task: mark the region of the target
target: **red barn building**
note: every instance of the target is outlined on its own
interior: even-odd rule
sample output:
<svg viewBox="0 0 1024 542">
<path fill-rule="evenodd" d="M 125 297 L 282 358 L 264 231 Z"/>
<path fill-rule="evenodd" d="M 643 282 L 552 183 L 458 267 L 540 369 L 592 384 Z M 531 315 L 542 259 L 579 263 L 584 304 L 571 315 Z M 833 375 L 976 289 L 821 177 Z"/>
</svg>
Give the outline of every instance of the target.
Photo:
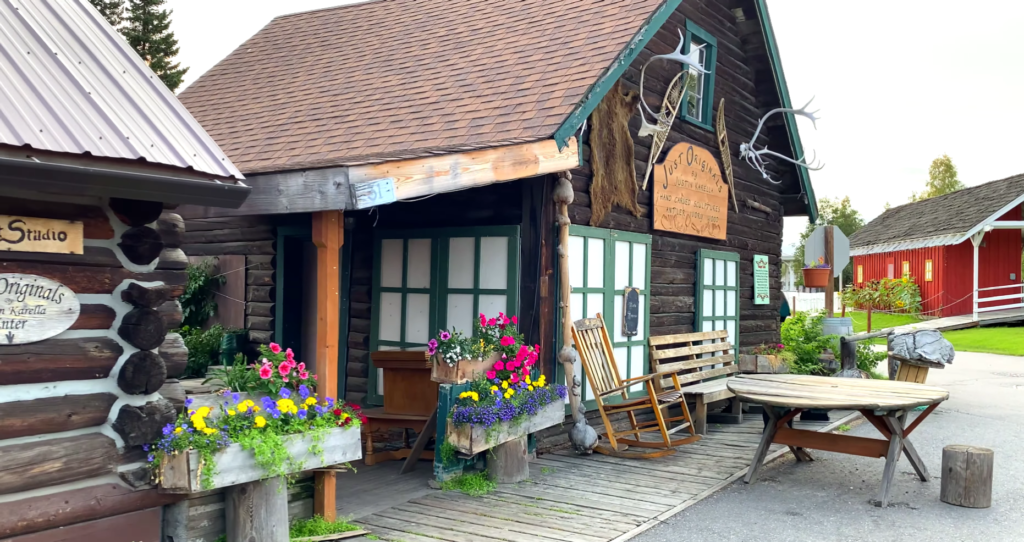
<svg viewBox="0 0 1024 542">
<path fill-rule="evenodd" d="M 850 239 L 855 286 L 883 278 L 896 278 L 907 275 L 919 285 L 923 302 L 921 311 L 929 316 L 944 317 L 1024 308 L 1024 285 L 1022 281 L 1022 231 L 1024 227 L 1024 174 L 889 209 L 856 233 Z"/>
</svg>

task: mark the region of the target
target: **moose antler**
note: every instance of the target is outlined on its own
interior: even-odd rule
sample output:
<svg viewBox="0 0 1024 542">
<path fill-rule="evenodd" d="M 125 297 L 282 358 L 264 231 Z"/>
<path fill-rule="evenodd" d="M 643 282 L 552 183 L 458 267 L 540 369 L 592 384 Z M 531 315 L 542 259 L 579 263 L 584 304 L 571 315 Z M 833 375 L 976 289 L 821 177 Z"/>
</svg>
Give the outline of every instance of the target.
<svg viewBox="0 0 1024 542">
<path fill-rule="evenodd" d="M 777 108 L 770 111 L 762 117 L 755 132 L 749 143 L 740 143 L 740 157 L 746 161 L 749 165 L 761 173 L 764 179 L 775 184 L 780 183 L 773 180 L 766 170 L 766 164 L 762 156 L 773 156 L 798 166 L 813 171 L 821 170 L 825 165 L 817 162 L 815 153 L 810 162 L 805 161 L 803 156 L 795 160 L 770 150 L 766 147 L 759 150 L 755 148 L 755 143 L 767 118 L 776 113 L 790 113 L 810 119 L 816 130 L 816 120 L 820 119 L 815 115 L 819 110 L 811 111 L 806 110 L 813 100 L 813 96 L 804 106 L 798 109 L 786 108 Z"/>
<path fill-rule="evenodd" d="M 640 87 L 640 101 L 649 114 L 653 116 L 656 121 L 669 122 L 673 119 L 663 117 L 664 111 L 660 114 L 656 113 L 649 107 L 644 98 L 644 81 L 646 68 L 656 60 L 661 60 L 674 61 L 695 69 L 704 74 L 711 73 L 705 70 L 699 61 L 699 52 L 703 49 L 704 44 L 696 46 L 686 55 L 682 54 L 682 50 L 685 44 L 685 37 L 681 30 L 677 30 L 680 36 L 680 41 L 677 47 L 672 53 L 660 55 L 655 55 L 648 60 L 641 69 Z"/>
</svg>

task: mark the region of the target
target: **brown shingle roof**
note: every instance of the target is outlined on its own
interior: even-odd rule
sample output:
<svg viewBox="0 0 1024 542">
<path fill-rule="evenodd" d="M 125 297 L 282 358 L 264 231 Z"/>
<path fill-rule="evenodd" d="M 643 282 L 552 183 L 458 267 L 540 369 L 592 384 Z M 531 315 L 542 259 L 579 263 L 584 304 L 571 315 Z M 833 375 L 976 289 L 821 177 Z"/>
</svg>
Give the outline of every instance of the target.
<svg viewBox="0 0 1024 542">
<path fill-rule="evenodd" d="M 179 98 L 241 170 L 246 173 L 347 165 L 539 140 L 551 137 L 600 75 L 634 36 L 661 0 L 376 0 L 364 3 L 278 17 L 185 90 Z"/>
<path fill-rule="evenodd" d="M 1024 195 L 1024 174 L 990 182 L 943 195 L 889 209 L 856 232 L 849 240 L 852 249 L 944 236 L 960 237 L 1016 199 Z"/>
</svg>

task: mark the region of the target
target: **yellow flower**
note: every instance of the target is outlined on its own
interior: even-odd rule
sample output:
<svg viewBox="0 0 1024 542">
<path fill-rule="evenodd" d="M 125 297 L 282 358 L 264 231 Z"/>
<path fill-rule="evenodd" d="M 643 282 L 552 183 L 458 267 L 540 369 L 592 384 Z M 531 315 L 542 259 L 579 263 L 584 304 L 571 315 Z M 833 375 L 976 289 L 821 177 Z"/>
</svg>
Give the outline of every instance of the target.
<svg viewBox="0 0 1024 542">
<path fill-rule="evenodd" d="M 528 386 L 528 391 L 534 391 L 534 386 L 530 385 L 532 386 Z"/>
<path fill-rule="evenodd" d="M 183 428 L 181 427 L 177 427 L 174 431 L 175 434 L 178 434 L 182 432 L 183 430 Z"/>
<path fill-rule="evenodd" d="M 281 399 L 277 401 L 278 409 L 284 412 L 289 412 L 294 406 L 294 402 L 290 399 Z"/>
<path fill-rule="evenodd" d="M 471 399 L 476 402 L 477 401 L 479 401 L 479 394 L 476 392 L 471 392 L 470 395 Z"/>
<path fill-rule="evenodd" d="M 200 407 L 196 412 L 196 415 L 202 418 L 206 417 L 210 414 L 211 410 L 209 406 L 202 406 L 204 407 Z"/>
<path fill-rule="evenodd" d="M 489 389 L 493 392 L 498 391 L 498 389 L 499 389 L 497 385 L 494 385 Z"/>
<path fill-rule="evenodd" d="M 202 431 L 204 434 L 209 435 L 217 433 L 217 429 L 211 428 L 204 428 Z"/>
<path fill-rule="evenodd" d="M 902 278 L 903 283 L 907 283 L 908 282 L 908 278 L 907 277 L 903 277 L 903 280 Z"/>
<path fill-rule="evenodd" d="M 261 411 L 261 407 L 253 405 L 251 408 L 254 413 Z"/>
<path fill-rule="evenodd" d="M 236 414 L 237 413 L 233 410 L 228 410 L 228 415 L 231 416 L 235 416 Z"/>
<path fill-rule="evenodd" d="M 504 389 L 508 389 L 509 387 L 509 383 L 506 381 L 502 381 L 501 386 Z"/>
<path fill-rule="evenodd" d="M 317 400 L 316 398 L 311 396 L 312 397 L 307 398 L 305 402 L 306 407 L 307 406 L 312 406 L 317 404 Z"/>
<path fill-rule="evenodd" d="M 510 388 L 510 389 L 507 390 L 507 392 L 510 396 L 515 394 L 515 390 Z"/>
<path fill-rule="evenodd" d="M 531 382 L 531 378 L 530 375 L 526 375 L 524 379 L 524 381 L 528 384 L 532 383 Z"/>
<path fill-rule="evenodd" d="M 238 412 L 246 413 L 249 408 L 249 406 L 246 401 L 238 404 L 237 408 Z"/>
<path fill-rule="evenodd" d="M 256 427 L 261 428 L 265 426 L 266 425 L 266 421 L 264 417 L 260 416 L 256 416 L 254 420 Z"/>
</svg>

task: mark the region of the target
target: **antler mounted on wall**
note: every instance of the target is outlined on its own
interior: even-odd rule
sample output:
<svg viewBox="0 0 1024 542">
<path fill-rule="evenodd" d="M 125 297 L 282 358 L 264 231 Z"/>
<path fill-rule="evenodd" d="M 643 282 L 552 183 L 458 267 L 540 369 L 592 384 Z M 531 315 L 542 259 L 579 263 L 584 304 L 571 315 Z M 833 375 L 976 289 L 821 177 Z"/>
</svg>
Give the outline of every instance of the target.
<svg viewBox="0 0 1024 542">
<path fill-rule="evenodd" d="M 807 162 L 802 156 L 795 160 L 765 148 L 756 149 L 755 143 L 767 118 L 777 113 L 790 113 L 810 119 L 816 130 L 816 121 L 820 118 L 815 116 L 818 111 L 810 112 L 806 110 L 813 100 L 813 96 L 809 102 L 799 109 L 783 108 L 774 109 L 765 114 L 760 121 L 756 130 L 749 143 L 740 143 L 740 158 L 745 160 L 752 167 L 761 173 L 764 179 L 777 185 L 782 181 L 775 181 L 766 171 L 766 163 L 764 157 L 769 156 L 775 157 L 815 172 L 823 168 L 825 164 L 817 162 L 816 155 L 812 155 L 811 161 Z"/>
</svg>

